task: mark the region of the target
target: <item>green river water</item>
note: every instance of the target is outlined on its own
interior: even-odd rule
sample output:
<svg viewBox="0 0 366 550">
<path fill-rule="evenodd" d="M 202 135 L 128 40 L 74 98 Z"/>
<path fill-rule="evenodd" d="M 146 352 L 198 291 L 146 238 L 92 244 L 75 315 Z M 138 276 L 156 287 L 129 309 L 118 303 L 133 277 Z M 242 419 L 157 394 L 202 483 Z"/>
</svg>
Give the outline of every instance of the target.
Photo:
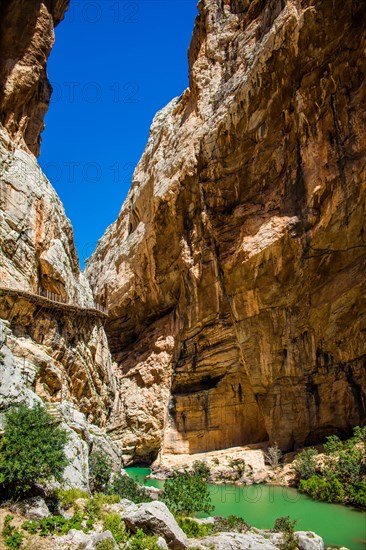
<svg viewBox="0 0 366 550">
<path fill-rule="evenodd" d="M 248 486 L 220 485 L 209 485 L 212 503 L 215 507 L 213 515 L 228 516 L 232 514 L 243 518 L 250 524 L 258 528 L 272 528 L 275 518 L 287 515 L 297 520 L 296 530 L 312 530 L 322 537 L 326 545 L 345 546 L 351 550 L 366 550 L 366 513 L 353 508 L 316 501 L 289 488 L 260 484 Z M 161 488 L 165 485 L 163 481 L 146 478 L 150 473 L 150 468 L 133 467 L 125 469 L 129 474 L 144 485 Z"/>
</svg>

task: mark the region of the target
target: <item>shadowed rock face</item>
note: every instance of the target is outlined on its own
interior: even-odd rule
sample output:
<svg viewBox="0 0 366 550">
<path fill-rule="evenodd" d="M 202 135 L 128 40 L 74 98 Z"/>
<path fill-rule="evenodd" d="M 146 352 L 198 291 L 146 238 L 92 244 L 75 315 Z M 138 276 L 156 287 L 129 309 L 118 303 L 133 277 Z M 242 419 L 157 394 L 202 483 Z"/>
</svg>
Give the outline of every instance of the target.
<svg viewBox="0 0 366 550">
<path fill-rule="evenodd" d="M 0 105 L 1 121 L 16 144 L 38 156 L 40 147 L 40 135 L 44 128 L 44 117 L 47 111 L 52 91 L 46 72 L 46 62 L 54 42 L 54 27 L 61 21 L 68 6 L 70 0 L 2 0 L 0 7 Z"/>
<path fill-rule="evenodd" d="M 150 458 L 160 451 L 196 452 L 271 439 L 286 449 L 317 442 L 330 433 L 346 434 L 365 418 L 366 360 L 365 332 L 366 328 L 365 146 L 365 18 L 362 2 L 347 0 L 289 0 L 267 1 L 202 0 L 189 52 L 190 88 L 154 117 L 146 150 L 134 174 L 133 185 L 116 222 L 107 230 L 89 264 L 86 273 L 96 294 L 109 305 L 110 317 L 106 328 L 112 353 L 119 366 L 118 376 L 119 396 L 115 410 L 114 434 L 132 458 Z"/>
</svg>

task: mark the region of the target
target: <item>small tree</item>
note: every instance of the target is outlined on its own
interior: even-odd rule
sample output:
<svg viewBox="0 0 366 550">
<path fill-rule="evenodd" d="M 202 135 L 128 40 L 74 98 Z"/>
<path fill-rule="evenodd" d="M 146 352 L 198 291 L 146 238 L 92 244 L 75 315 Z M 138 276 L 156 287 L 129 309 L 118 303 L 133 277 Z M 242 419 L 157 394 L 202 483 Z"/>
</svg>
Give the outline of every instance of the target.
<svg viewBox="0 0 366 550">
<path fill-rule="evenodd" d="M 112 472 L 112 467 L 109 459 L 106 454 L 100 451 L 95 451 L 90 455 L 89 460 L 89 482 L 92 493 L 103 492 L 107 489 Z"/>
<path fill-rule="evenodd" d="M 183 473 L 176 473 L 170 478 L 165 481 L 163 497 L 163 500 L 173 513 L 177 515 L 192 515 L 198 512 L 210 513 L 213 509 L 211 505 L 211 500 L 206 482 L 202 476 L 185 472 Z"/>
<path fill-rule="evenodd" d="M 125 498 L 132 501 L 135 503 L 151 502 L 151 498 L 147 490 L 130 476 L 118 474 L 114 478 L 111 484 L 107 487 L 106 493 L 112 495 L 117 495 L 121 498 Z"/>
<path fill-rule="evenodd" d="M 275 470 L 279 465 L 282 458 L 282 452 L 277 443 L 276 441 L 273 446 L 268 447 L 267 452 L 264 453 L 264 456 L 267 463 Z"/>
<path fill-rule="evenodd" d="M 299 453 L 296 458 L 294 464 L 294 469 L 296 473 L 300 479 L 307 479 L 313 476 L 317 473 L 317 458 L 318 452 L 313 448 L 308 448 Z"/>
<path fill-rule="evenodd" d="M 210 469 L 206 462 L 197 460 L 193 463 L 192 469 L 194 474 L 198 475 L 204 479 L 206 480 L 209 478 L 210 474 Z"/>
<path fill-rule="evenodd" d="M 55 425 L 54 419 L 49 415 L 45 408 L 37 404 L 33 408 L 29 408 L 24 405 L 11 409 L 5 413 L 5 426 L 4 435 L 0 442 L 0 483 L 9 496 L 17 496 L 28 493 L 33 489 L 36 483 L 49 480 L 54 477 L 57 481 L 61 481 L 63 472 L 68 463 L 64 450 L 68 437 L 66 431 L 59 426 Z"/>
<path fill-rule="evenodd" d="M 274 531 L 283 533 L 283 539 L 279 546 L 280 550 L 294 550 L 298 547 L 297 542 L 294 536 L 294 532 L 295 526 L 297 522 L 296 520 L 291 520 L 289 516 L 284 516 L 286 517 L 281 517 L 276 519 L 274 523 L 273 529 Z"/>
</svg>

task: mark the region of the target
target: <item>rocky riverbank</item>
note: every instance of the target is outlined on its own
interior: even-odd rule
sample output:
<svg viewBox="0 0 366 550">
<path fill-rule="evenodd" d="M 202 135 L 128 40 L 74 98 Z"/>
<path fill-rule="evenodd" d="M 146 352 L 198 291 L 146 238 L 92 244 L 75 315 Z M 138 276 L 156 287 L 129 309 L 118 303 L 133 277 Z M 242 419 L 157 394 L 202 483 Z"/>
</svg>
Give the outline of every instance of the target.
<svg viewBox="0 0 366 550">
<path fill-rule="evenodd" d="M 234 484 L 273 483 L 288 486 L 294 483 L 295 474 L 291 463 L 297 453 L 288 453 L 283 455 L 280 466 L 274 468 L 266 463 L 265 455 L 268 448 L 268 442 L 265 443 L 219 450 L 205 453 L 185 454 L 178 455 L 174 454 L 162 454 L 151 466 L 151 478 L 165 479 L 171 476 L 173 472 L 192 468 L 193 464 L 198 461 L 204 463 L 210 470 L 208 482 L 217 484 L 226 483 Z"/>
<path fill-rule="evenodd" d="M 85 519 L 77 529 L 71 529 L 64 535 L 50 533 L 52 521 L 51 515 L 45 503 L 41 499 L 35 500 L 27 506 L 14 506 L 10 509 L 0 508 L 0 528 L 4 535 L 4 526 L 13 529 L 12 533 L 17 532 L 28 550 L 47 550 L 51 548 L 55 550 L 108 550 L 147 548 L 152 550 L 165 549 L 179 550 L 194 549 L 240 550 L 261 548 L 263 550 L 281 549 L 287 534 L 272 530 L 261 530 L 254 527 L 243 527 L 242 532 L 234 531 L 216 531 L 215 526 L 219 520 L 215 518 L 209 518 L 203 521 L 207 525 L 211 525 L 211 533 L 201 537 L 189 538 L 163 502 L 154 502 L 137 504 L 125 499 L 113 504 L 107 503 L 102 505 L 92 525 Z M 293 535 L 297 550 L 324 550 L 324 543 L 319 536 L 311 532 L 297 531 Z M 62 511 L 64 517 L 71 518 L 71 512 L 79 511 L 87 512 L 89 502 L 85 499 L 78 499 L 74 504 L 74 510 Z M 42 521 L 44 526 L 43 536 L 36 530 Z M 201 525 L 202 520 L 191 520 Z M 141 546 L 135 545 L 139 538 Z M 9 522 L 9 518 L 10 513 L 12 517 Z"/>
</svg>

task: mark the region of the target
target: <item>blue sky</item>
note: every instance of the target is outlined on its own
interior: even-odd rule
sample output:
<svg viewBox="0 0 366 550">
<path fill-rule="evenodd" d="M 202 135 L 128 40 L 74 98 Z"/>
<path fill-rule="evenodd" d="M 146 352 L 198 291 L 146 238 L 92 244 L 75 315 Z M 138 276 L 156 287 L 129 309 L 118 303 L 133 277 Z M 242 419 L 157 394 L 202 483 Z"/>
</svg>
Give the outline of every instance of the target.
<svg viewBox="0 0 366 550">
<path fill-rule="evenodd" d="M 188 85 L 188 70 L 187 51 L 197 13 L 196 0 L 143 0 L 139 1 L 111 0 L 72 0 L 64 21 L 56 28 L 56 42 L 48 63 L 48 72 L 54 91 L 46 121 L 41 150 L 40 164 L 61 197 L 74 228 L 75 240 L 82 266 L 109 224 L 115 220 L 130 186 L 132 173 L 146 145 L 150 125 L 155 113 L 176 96 L 181 94 Z"/>
</svg>

